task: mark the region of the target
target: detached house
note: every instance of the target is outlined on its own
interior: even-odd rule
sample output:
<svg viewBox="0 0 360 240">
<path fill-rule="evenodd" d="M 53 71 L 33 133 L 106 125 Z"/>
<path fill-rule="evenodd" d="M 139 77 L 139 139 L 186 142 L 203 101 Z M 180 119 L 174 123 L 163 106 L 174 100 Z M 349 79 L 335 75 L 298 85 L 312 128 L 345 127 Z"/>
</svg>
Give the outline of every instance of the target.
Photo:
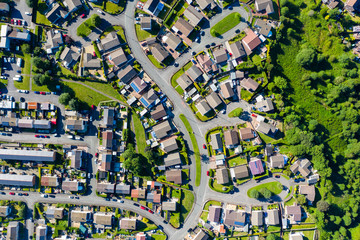
<svg viewBox="0 0 360 240">
<path fill-rule="evenodd" d="M 255 0 L 255 5 L 256 11 L 261 12 L 259 11 L 264 11 L 268 14 L 270 14 L 274 12 L 274 9 L 272 0 Z"/>
<path fill-rule="evenodd" d="M 84 69 L 99 69 L 101 66 L 100 58 L 99 60 L 98 58 L 93 56 L 93 54 L 89 53 L 85 53 L 83 59 L 83 65 Z"/>
<path fill-rule="evenodd" d="M 242 141 L 245 141 L 253 139 L 255 136 L 255 135 L 254 131 L 250 128 L 241 128 L 240 130 L 239 128 L 240 137 Z"/>
<path fill-rule="evenodd" d="M 145 11 L 155 16 L 159 16 L 158 15 L 162 10 L 164 8 L 164 4 L 159 1 L 161 0 L 148 0 L 145 4 L 143 8 Z"/>
<path fill-rule="evenodd" d="M 239 135 L 237 131 L 231 129 L 224 132 L 224 134 L 225 144 L 226 148 L 233 148 L 239 145 Z"/>
<path fill-rule="evenodd" d="M 169 56 L 169 54 L 160 44 L 156 43 L 155 43 L 152 48 L 151 50 L 152 54 L 157 61 L 161 63 L 162 62 Z"/>
<path fill-rule="evenodd" d="M 115 49 L 119 47 L 120 47 L 121 43 L 116 32 L 110 32 L 106 37 L 100 40 L 100 44 L 98 44 L 100 50 L 104 51 L 102 52 L 107 52 Z"/>
<path fill-rule="evenodd" d="M 115 51 L 111 52 L 108 56 L 108 58 L 109 62 L 113 65 L 118 66 L 118 67 L 127 62 L 127 58 L 125 53 L 124 52 L 122 48 L 119 48 Z"/>
<path fill-rule="evenodd" d="M 180 38 L 172 33 L 169 32 L 169 33 L 165 35 L 162 39 L 165 44 L 171 49 L 175 51 L 179 47 L 182 42 Z"/>
<path fill-rule="evenodd" d="M 118 75 L 119 80 L 125 84 L 127 84 L 131 81 L 130 80 L 137 76 L 137 72 L 133 68 L 131 65 L 127 65 L 125 68 L 119 71 L 117 77 Z"/>
<path fill-rule="evenodd" d="M 199 6 L 202 10 L 207 9 L 211 10 L 215 8 L 217 6 L 215 2 L 212 0 L 197 0 L 197 2 L 199 5 Z"/>
<path fill-rule="evenodd" d="M 247 29 L 246 32 L 246 37 L 243 38 L 242 41 L 243 44 L 245 48 L 244 48 L 248 56 L 249 55 L 250 55 L 255 48 L 256 48 L 262 43 L 260 39 L 251 29 Z"/>
<path fill-rule="evenodd" d="M 72 67 L 78 60 L 80 56 L 81 55 L 72 50 L 68 47 L 65 47 L 65 48 L 62 53 L 61 52 L 60 58 L 64 67 L 68 68 L 68 69 L 72 68 Z"/>
<path fill-rule="evenodd" d="M 45 45 L 45 49 L 47 53 L 48 54 L 52 54 L 58 50 L 61 44 L 62 46 L 63 42 L 63 38 L 61 32 L 56 30 L 50 29 L 52 30 L 47 31 L 46 36 L 47 34 L 47 41 Z"/>
<path fill-rule="evenodd" d="M 186 74 L 190 77 L 192 81 L 196 81 L 201 80 L 201 79 L 203 72 L 195 65 L 194 65 L 186 71 Z"/>
<path fill-rule="evenodd" d="M 181 34 L 185 36 L 186 37 L 188 37 L 194 29 L 194 27 L 188 22 L 182 18 L 179 18 L 172 28 L 173 30 L 179 34 Z"/>
<path fill-rule="evenodd" d="M 280 155 L 272 156 L 270 158 L 270 167 L 273 168 L 283 168 L 285 164 L 285 160 L 283 155 L 279 154 Z"/>
<path fill-rule="evenodd" d="M 195 26 L 199 25 L 199 23 L 203 20 L 204 16 L 199 12 L 191 5 L 189 5 L 187 9 L 183 13 L 185 17 L 189 20 L 190 24 L 195 27 Z"/>
<path fill-rule="evenodd" d="M 205 116 L 208 113 L 212 110 L 208 103 L 207 103 L 205 99 L 202 99 L 202 100 L 198 102 L 195 106 L 201 115 Z"/>
<path fill-rule="evenodd" d="M 223 103 L 222 101 L 216 92 L 212 92 L 212 93 L 205 97 L 206 101 L 207 101 L 211 108 L 215 109 L 216 108 Z"/>
<path fill-rule="evenodd" d="M 182 173 L 181 169 L 171 169 L 173 170 L 168 170 L 165 172 L 166 176 L 166 181 L 173 182 L 176 184 L 177 184 L 181 185 L 182 183 Z"/>
<path fill-rule="evenodd" d="M 220 49 L 213 51 L 213 55 L 216 63 L 219 64 L 223 64 L 227 62 L 228 58 L 228 56 L 226 50 L 224 48 L 220 48 Z"/>
<path fill-rule="evenodd" d="M 150 17 L 141 17 L 140 21 L 140 25 L 142 30 L 151 31 L 152 27 L 152 18 Z"/>
<path fill-rule="evenodd" d="M 78 10 L 82 7 L 82 3 L 81 0 L 64 0 L 64 5 L 68 8 L 68 12 L 69 11 L 65 17 L 65 18 L 71 14 L 72 13 L 77 11 Z"/>
<path fill-rule="evenodd" d="M 347 0 L 344 6 L 344 10 L 345 9 L 349 12 L 351 13 L 358 12 L 360 8 L 360 1 L 358 0 Z"/>
<path fill-rule="evenodd" d="M 226 46 L 231 58 L 236 60 L 238 59 L 246 56 L 246 52 L 241 42 L 242 41 L 237 41 L 231 44 L 228 42 L 225 43 Z"/>
<path fill-rule="evenodd" d="M 46 17 L 51 23 L 56 24 L 59 20 L 63 19 L 67 16 L 68 12 L 61 7 L 58 3 L 53 4 L 53 5 L 51 10 L 47 12 Z"/>
<path fill-rule="evenodd" d="M 153 88 L 152 88 L 147 92 L 142 95 L 142 96 L 139 100 L 143 105 L 146 108 L 150 109 L 158 103 L 159 99 Z"/>
</svg>

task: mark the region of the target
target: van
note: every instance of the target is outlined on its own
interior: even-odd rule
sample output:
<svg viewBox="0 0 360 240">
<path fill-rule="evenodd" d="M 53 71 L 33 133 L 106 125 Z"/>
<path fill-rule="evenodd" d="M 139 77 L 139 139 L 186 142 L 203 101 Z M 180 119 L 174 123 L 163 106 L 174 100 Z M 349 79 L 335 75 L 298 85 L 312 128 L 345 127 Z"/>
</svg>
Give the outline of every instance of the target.
<svg viewBox="0 0 360 240">
<path fill-rule="evenodd" d="M 68 135 L 67 138 L 72 139 L 73 139 L 73 135 Z"/>
<path fill-rule="evenodd" d="M 20 82 L 22 80 L 20 78 L 16 77 L 14 77 L 13 80 L 16 81 Z"/>
<path fill-rule="evenodd" d="M 15 77 L 20 78 L 21 78 L 21 75 L 15 75 Z"/>
</svg>

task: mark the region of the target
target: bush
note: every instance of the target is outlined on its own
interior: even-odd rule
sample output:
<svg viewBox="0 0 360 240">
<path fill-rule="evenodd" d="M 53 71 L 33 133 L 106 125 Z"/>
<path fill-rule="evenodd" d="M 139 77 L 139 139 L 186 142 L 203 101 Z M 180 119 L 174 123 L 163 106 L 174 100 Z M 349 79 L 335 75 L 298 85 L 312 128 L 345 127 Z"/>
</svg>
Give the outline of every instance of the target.
<svg viewBox="0 0 360 240">
<path fill-rule="evenodd" d="M 229 117 L 231 118 L 236 117 L 240 117 L 242 115 L 243 111 L 243 109 L 241 108 L 237 108 L 235 109 L 228 114 Z"/>
<path fill-rule="evenodd" d="M 71 96 L 69 93 L 62 93 L 59 97 L 59 103 L 64 105 L 68 105 L 72 97 Z"/>
<path fill-rule="evenodd" d="M 297 63 L 301 65 L 301 66 L 305 68 L 309 68 L 316 62 L 316 58 L 317 54 L 315 50 L 311 48 L 302 48 L 304 49 L 300 50 L 296 57 L 296 59 Z"/>
</svg>

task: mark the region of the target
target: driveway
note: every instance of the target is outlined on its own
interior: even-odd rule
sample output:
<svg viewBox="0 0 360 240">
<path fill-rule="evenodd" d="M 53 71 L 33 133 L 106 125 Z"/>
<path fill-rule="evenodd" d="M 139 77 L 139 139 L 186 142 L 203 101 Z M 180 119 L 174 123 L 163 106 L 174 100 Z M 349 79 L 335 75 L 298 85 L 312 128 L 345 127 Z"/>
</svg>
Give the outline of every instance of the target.
<svg viewBox="0 0 360 240">
<path fill-rule="evenodd" d="M 27 26 L 33 29 L 35 25 L 32 22 L 32 16 L 26 15 L 25 12 L 33 13 L 32 12 L 32 8 L 28 7 L 24 0 L 14 0 L 14 7 L 11 8 L 11 18 L 24 20 L 27 22 Z"/>
</svg>

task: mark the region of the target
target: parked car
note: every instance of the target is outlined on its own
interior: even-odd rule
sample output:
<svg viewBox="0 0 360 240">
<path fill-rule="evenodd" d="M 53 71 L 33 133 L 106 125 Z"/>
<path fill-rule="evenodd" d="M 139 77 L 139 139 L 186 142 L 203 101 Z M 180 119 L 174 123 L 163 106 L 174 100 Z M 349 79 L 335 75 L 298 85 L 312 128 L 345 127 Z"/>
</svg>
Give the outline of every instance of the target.
<svg viewBox="0 0 360 240">
<path fill-rule="evenodd" d="M 140 205 L 137 203 L 133 203 L 133 205 L 138 207 Z"/>
<path fill-rule="evenodd" d="M 34 91 L 35 94 L 40 94 L 40 92 L 38 91 Z"/>
<path fill-rule="evenodd" d="M 280 176 L 279 175 L 275 175 L 275 178 L 280 178 Z"/>
<path fill-rule="evenodd" d="M 124 200 L 119 200 L 120 203 L 124 203 Z"/>
<path fill-rule="evenodd" d="M 46 95 L 46 93 L 44 92 L 40 92 L 41 95 Z"/>
<path fill-rule="evenodd" d="M 74 199 L 74 196 L 69 196 L 70 199 Z"/>
<path fill-rule="evenodd" d="M 209 171 L 206 172 L 207 176 L 209 176 Z"/>
<path fill-rule="evenodd" d="M 148 212 L 152 214 L 155 213 L 153 211 L 149 209 Z"/>
<path fill-rule="evenodd" d="M 54 195 L 49 195 L 49 197 L 53 198 L 57 197 Z"/>
<path fill-rule="evenodd" d="M 10 195 L 15 195 L 15 193 L 13 192 L 9 192 Z"/>
<path fill-rule="evenodd" d="M 23 196 L 28 196 L 30 194 L 26 193 L 23 193 Z"/>
<path fill-rule="evenodd" d="M 39 135 L 35 135 L 36 138 L 39 138 L 41 136 Z"/>
<path fill-rule="evenodd" d="M 84 18 L 85 16 L 85 14 L 83 14 L 79 17 Z"/>
<path fill-rule="evenodd" d="M 141 206 L 139 207 L 143 210 L 145 210 L 147 209 L 143 206 Z"/>
<path fill-rule="evenodd" d="M 26 15 L 30 16 L 33 15 L 29 12 L 25 12 Z"/>
<path fill-rule="evenodd" d="M 48 195 L 46 194 L 42 194 L 41 197 L 46 198 L 48 198 Z"/>
<path fill-rule="evenodd" d="M 206 144 L 203 144 L 203 149 L 206 149 Z"/>
<path fill-rule="evenodd" d="M 19 197 L 20 196 L 24 195 L 22 193 L 18 193 Z"/>
</svg>

